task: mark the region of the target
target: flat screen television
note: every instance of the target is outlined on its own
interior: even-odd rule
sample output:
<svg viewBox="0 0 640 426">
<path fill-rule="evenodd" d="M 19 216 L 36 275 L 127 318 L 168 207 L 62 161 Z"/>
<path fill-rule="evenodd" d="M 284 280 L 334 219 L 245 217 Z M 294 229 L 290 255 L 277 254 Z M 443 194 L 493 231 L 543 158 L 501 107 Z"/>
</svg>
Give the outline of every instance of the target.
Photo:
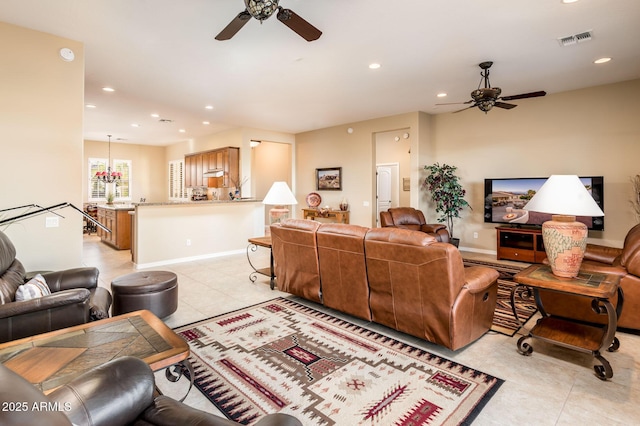
<svg viewBox="0 0 640 426">
<path fill-rule="evenodd" d="M 484 222 L 489 223 L 509 224 L 515 226 L 541 226 L 543 222 L 551 219 L 551 215 L 542 213 L 523 210 L 527 203 L 545 182 L 547 178 L 494 178 L 485 180 L 485 193 Z M 585 176 L 580 179 L 601 209 L 604 211 L 604 185 L 602 176 Z M 604 230 L 604 217 L 588 217 L 578 216 L 576 220 L 585 223 L 590 230 Z"/>
</svg>

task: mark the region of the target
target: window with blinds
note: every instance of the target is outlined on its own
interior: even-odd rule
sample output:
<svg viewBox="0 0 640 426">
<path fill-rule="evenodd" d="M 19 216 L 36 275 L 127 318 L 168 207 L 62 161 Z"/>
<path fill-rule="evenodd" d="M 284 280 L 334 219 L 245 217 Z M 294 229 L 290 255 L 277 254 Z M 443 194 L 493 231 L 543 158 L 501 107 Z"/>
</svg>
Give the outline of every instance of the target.
<svg viewBox="0 0 640 426">
<path fill-rule="evenodd" d="M 108 160 L 103 158 L 90 158 L 88 168 L 88 192 L 89 201 L 105 201 L 109 190 L 113 192 L 115 201 L 126 201 L 131 200 L 131 160 L 113 160 L 112 171 L 121 173 L 121 177 L 115 184 L 106 184 L 95 177 L 97 172 L 107 171 L 108 165 Z"/>
<path fill-rule="evenodd" d="M 169 180 L 169 200 L 183 200 L 188 198 L 187 191 L 184 182 L 184 160 L 175 160 L 169 162 L 168 166 L 169 168 L 168 172 Z"/>
</svg>

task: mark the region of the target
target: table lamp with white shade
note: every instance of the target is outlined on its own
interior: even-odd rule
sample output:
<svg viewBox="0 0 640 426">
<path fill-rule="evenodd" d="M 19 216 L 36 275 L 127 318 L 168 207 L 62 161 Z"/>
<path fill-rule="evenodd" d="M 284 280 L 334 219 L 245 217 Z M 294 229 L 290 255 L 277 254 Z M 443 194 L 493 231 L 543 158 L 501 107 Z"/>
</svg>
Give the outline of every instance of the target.
<svg viewBox="0 0 640 426">
<path fill-rule="evenodd" d="M 551 175 L 523 209 L 536 212 L 551 214 L 553 219 L 542 224 L 542 233 L 545 249 L 553 274 L 560 277 L 577 277 L 585 253 L 588 228 L 584 223 L 576 221 L 576 216 L 596 217 L 605 216 L 603 212 L 580 180 L 577 175 Z"/>
<path fill-rule="evenodd" d="M 276 206 L 269 210 L 270 225 L 281 221 L 289 217 L 290 210 L 285 206 L 298 204 L 294 195 L 285 181 L 275 181 L 263 200 L 263 204 Z"/>
</svg>

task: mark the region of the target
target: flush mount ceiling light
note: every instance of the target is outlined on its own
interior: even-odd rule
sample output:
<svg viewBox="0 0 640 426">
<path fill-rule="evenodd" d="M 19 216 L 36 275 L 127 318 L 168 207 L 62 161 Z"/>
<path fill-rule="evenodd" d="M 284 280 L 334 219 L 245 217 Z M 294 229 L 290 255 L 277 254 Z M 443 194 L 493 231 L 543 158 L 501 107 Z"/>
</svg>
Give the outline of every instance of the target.
<svg viewBox="0 0 640 426">
<path fill-rule="evenodd" d="M 605 57 L 597 59 L 593 62 L 596 64 L 601 64 L 609 62 L 613 58 L 608 57 Z"/>
<path fill-rule="evenodd" d="M 156 113 L 153 113 L 149 115 L 154 118 L 159 118 L 160 116 L 160 115 Z"/>
<path fill-rule="evenodd" d="M 378 69 L 382 66 L 378 63 L 371 63 L 369 66 L 370 69 Z"/>
<path fill-rule="evenodd" d="M 259 140 L 251 140 L 250 143 L 250 147 L 253 148 L 254 148 L 260 145 L 261 143 L 261 141 Z"/>
<path fill-rule="evenodd" d="M 140 124 L 136 123 L 132 123 L 131 126 L 136 128 L 140 127 Z"/>
<path fill-rule="evenodd" d="M 178 131 L 181 133 L 186 133 L 186 130 L 184 129 L 179 129 Z"/>
<path fill-rule="evenodd" d="M 106 92 L 115 92 L 115 89 L 114 89 L 110 87 L 103 87 L 102 90 Z"/>
<path fill-rule="evenodd" d="M 442 98 L 447 96 L 447 93 L 442 92 L 440 94 L 439 92 L 436 96 L 439 98 Z"/>
<path fill-rule="evenodd" d="M 88 108 L 96 108 L 96 105 L 90 104 L 86 104 L 85 107 Z"/>
<path fill-rule="evenodd" d="M 209 110 L 213 110 L 215 108 L 211 105 L 207 105 L 206 107 L 205 105 L 205 109 Z"/>
<path fill-rule="evenodd" d="M 208 125 L 211 123 L 208 121 L 203 121 L 202 124 L 204 125 Z"/>
</svg>

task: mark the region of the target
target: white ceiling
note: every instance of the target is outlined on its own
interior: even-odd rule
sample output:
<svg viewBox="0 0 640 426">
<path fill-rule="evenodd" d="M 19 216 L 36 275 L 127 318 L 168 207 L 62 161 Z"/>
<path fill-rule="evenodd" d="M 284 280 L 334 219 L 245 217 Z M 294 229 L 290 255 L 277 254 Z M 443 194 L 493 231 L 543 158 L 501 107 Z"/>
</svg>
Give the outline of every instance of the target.
<svg viewBox="0 0 640 426">
<path fill-rule="evenodd" d="M 466 102 L 480 81 L 479 62 L 493 60 L 491 85 L 501 87 L 504 96 L 546 89 L 549 94 L 586 87 L 640 78 L 640 0 L 582 0 L 569 5 L 557 0 L 283 0 L 279 4 L 292 10 L 324 32 L 318 41 L 307 42 L 273 17 L 261 23 L 253 19 L 229 41 L 217 41 L 213 38 L 245 7 L 241 0 L 1 0 L 0 20 L 85 43 L 85 101 L 98 107 L 85 110 L 85 139 L 106 140 L 109 133 L 130 143 L 164 145 L 240 126 L 294 133 L 418 110 L 433 114 L 455 111 L 462 106 L 434 106 L 439 102 Z M 593 30 L 592 41 L 561 48 L 557 38 Z M 594 65 L 592 61 L 605 55 L 614 58 L 608 64 Z M 169 124 L 159 123 L 150 113 L 175 121 Z M 117 89 L 108 95 L 100 89 L 106 85 Z M 372 61 L 382 64 L 376 71 L 367 68 Z M 526 109 L 527 99 L 512 102 Z M 435 96 L 441 91 L 449 94 L 442 100 Z M 462 114 L 483 114 L 476 108 Z M 204 110 L 205 105 L 214 105 L 213 111 Z"/>
</svg>

